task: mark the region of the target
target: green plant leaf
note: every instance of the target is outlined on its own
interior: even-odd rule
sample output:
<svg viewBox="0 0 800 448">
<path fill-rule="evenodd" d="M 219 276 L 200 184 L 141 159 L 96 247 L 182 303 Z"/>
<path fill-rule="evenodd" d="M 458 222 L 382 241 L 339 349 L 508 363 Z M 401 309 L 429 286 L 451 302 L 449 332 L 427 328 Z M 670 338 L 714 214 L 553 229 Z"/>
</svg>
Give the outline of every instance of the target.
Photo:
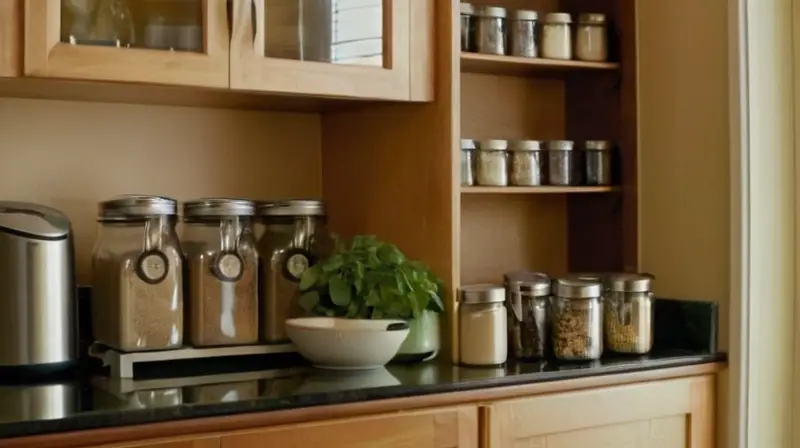
<svg viewBox="0 0 800 448">
<path fill-rule="evenodd" d="M 321 263 L 322 267 L 322 271 L 327 272 L 334 272 L 340 269 L 344 264 L 344 259 L 341 254 L 337 254 L 326 260 L 325 262 Z"/>
<path fill-rule="evenodd" d="M 379 305 L 381 302 L 381 297 L 378 292 L 379 291 L 372 289 L 368 294 L 366 298 L 366 304 L 371 307 L 375 307 Z"/>
<path fill-rule="evenodd" d="M 367 249 L 367 264 L 369 267 L 374 269 L 379 267 L 381 265 L 381 261 L 377 254 L 378 249 L 375 247 L 371 247 Z"/>
<path fill-rule="evenodd" d="M 334 276 L 330 278 L 329 285 L 329 293 L 332 301 L 335 305 L 343 307 L 348 306 L 351 300 L 352 292 L 350 286 L 341 276 Z"/>
<path fill-rule="evenodd" d="M 358 315 L 360 308 L 358 302 L 354 301 L 350 301 L 350 302 L 347 307 L 347 311 L 345 315 L 348 318 L 354 318 Z"/>
<path fill-rule="evenodd" d="M 319 263 L 303 271 L 299 285 L 299 289 L 302 291 L 305 291 L 311 288 L 317 281 L 319 277 L 320 273 Z"/>
<path fill-rule="evenodd" d="M 445 313 L 445 308 L 441 298 L 436 292 L 429 294 L 430 299 L 428 302 L 427 310 L 428 309 L 437 313 Z"/>
<path fill-rule="evenodd" d="M 384 317 L 384 313 L 380 310 L 376 308 L 372 311 L 371 319 L 380 319 Z"/>
<path fill-rule="evenodd" d="M 391 244 L 384 244 L 378 249 L 377 254 L 379 259 L 383 262 L 388 264 L 399 265 L 405 261 L 405 258 L 401 251 L 395 246 Z"/>
<path fill-rule="evenodd" d="M 298 300 L 299 305 L 305 310 L 309 312 L 313 312 L 314 308 L 319 304 L 320 298 L 319 294 L 316 290 L 312 290 L 306 292 L 299 297 Z"/>
</svg>

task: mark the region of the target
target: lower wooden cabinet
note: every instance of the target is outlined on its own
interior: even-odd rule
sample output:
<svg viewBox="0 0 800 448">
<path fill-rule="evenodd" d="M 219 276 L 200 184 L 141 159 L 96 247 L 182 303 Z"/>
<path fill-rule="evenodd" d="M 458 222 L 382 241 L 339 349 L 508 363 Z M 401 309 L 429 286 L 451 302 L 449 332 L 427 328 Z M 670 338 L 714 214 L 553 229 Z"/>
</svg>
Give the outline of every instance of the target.
<svg viewBox="0 0 800 448">
<path fill-rule="evenodd" d="M 173 439 L 161 439 L 148 441 L 132 442 L 98 446 L 94 446 L 89 448 L 220 448 L 220 436 L 187 436 Z"/>
<path fill-rule="evenodd" d="M 714 376 L 696 377 L 539 396 L 491 403 L 482 409 L 482 423 L 488 448 L 713 448 L 715 427 L 714 410 Z"/>
</svg>

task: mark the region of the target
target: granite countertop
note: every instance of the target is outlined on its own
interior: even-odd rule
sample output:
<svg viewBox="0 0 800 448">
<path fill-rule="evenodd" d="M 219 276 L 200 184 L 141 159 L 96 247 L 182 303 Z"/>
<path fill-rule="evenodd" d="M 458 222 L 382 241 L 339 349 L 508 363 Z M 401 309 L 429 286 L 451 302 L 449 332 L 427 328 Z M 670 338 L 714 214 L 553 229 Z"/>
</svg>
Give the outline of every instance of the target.
<svg viewBox="0 0 800 448">
<path fill-rule="evenodd" d="M 391 364 L 384 368 L 371 371 L 341 372 L 320 370 L 295 362 L 283 368 L 249 366 L 251 370 L 208 375 L 128 380 L 112 380 L 104 376 L 80 377 L 73 380 L 39 385 L 0 385 L 0 438 L 170 421 L 183 419 L 271 411 L 471 390 L 694 365 L 724 361 L 726 356 L 721 353 L 673 349 L 656 351 L 644 357 L 607 357 L 599 361 L 580 363 L 563 363 L 555 361 L 513 362 L 499 368 L 484 368 L 455 366 L 443 360 L 417 364 Z"/>
</svg>

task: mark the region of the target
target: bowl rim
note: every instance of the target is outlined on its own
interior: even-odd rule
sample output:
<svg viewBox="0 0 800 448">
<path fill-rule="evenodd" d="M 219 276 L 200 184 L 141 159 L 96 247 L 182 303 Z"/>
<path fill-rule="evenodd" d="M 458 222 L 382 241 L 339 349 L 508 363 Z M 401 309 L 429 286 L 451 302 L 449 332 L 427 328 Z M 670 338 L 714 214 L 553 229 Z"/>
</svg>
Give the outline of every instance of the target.
<svg viewBox="0 0 800 448">
<path fill-rule="evenodd" d="M 405 320 L 401 319 L 352 319 L 341 317 L 336 317 L 318 316 L 316 317 L 310 317 L 290 318 L 285 321 L 286 326 L 298 329 L 313 331 L 339 331 L 349 333 L 378 333 L 409 332 L 411 328 L 405 328 L 401 330 L 397 330 L 387 331 L 386 328 L 380 329 L 357 328 L 349 329 L 340 329 L 321 327 L 316 327 L 301 325 L 300 322 L 307 320 L 317 320 L 321 319 L 332 320 L 341 320 L 356 321 L 360 320 L 373 321 L 382 321 L 387 323 L 387 327 L 394 323 L 409 323 Z"/>
</svg>

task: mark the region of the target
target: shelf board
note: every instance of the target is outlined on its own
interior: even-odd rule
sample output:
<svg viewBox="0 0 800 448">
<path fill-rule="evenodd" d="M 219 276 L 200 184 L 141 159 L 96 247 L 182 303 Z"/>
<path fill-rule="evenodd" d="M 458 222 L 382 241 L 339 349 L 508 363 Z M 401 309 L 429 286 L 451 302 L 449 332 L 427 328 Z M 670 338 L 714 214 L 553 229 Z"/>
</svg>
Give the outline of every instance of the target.
<svg viewBox="0 0 800 448">
<path fill-rule="evenodd" d="M 613 62 L 589 62 L 570 60 L 558 60 L 538 58 L 530 58 L 510 56 L 502 56 L 472 53 L 461 53 L 461 73 L 477 73 L 514 76 L 525 75 L 550 74 L 571 71 L 591 70 L 610 71 L 619 69 L 620 64 Z"/>
<path fill-rule="evenodd" d="M 546 186 L 524 187 L 515 187 L 511 186 L 507 187 L 475 186 L 461 186 L 461 194 L 545 194 L 604 193 L 616 191 L 618 187 L 610 186 Z"/>
</svg>

